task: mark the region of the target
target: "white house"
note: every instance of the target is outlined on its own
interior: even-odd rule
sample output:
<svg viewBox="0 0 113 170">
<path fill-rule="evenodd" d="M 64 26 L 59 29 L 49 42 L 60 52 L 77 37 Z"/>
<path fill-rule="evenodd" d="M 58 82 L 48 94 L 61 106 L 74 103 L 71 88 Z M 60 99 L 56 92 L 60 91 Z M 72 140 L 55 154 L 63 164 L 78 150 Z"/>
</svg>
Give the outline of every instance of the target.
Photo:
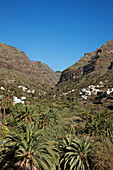
<svg viewBox="0 0 113 170">
<path fill-rule="evenodd" d="M 98 94 L 96 93 L 98 92 L 102 92 L 98 89 L 95 89 L 93 92 L 94 95 Z"/>
<path fill-rule="evenodd" d="M 19 85 L 21 86 L 18 86 L 18 88 L 22 88 L 23 91 L 27 90 L 27 88 L 23 86 Z"/>
<path fill-rule="evenodd" d="M 1 90 L 5 90 L 5 88 L 1 86 Z"/>
<path fill-rule="evenodd" d="M 54 95 L 53 98 L 56 98 L 56 95 Z"/>
<path fill-rule="evenodd" d="M 30 90 L 28 90 L 27 93 L 32 93 L 32 91 Z"/>
<path fill-rule="evenodd" d="M 80 91 L 85 92 L 87 90 L 84 88 Z"/>
<path fill-rule="evenodd" d="M 87 96 L 84 95 L 80 96 L 84 99 L 87 99 Z"/>
<path fill-rule="evenodd" d="M 109 88 L 107 91 L 107 95 L 110 95 L 111 91 Z"/>
<path fill-rule="evenodd" d="M 87 95 L 91 95 L 91 91 L 88 91 L 87 89 L 86 93 Z"/>
<path fill-rule="evenodd" d="M 34 91 L 36 90 L 32 90 L 32 93 L 36 92 Z"/>
<path fill-rule="evenodd" d="M 25 100 L 27 98 L 23 96 L 22 98 L 21 96 L 21 100 Z"/>
<path fill-rule="evenodd" d="M 95 87 L 99 88 L 101 86 L 98 85 Z"/>
<path fill-rule="evenodd" d="M 19 100 L 16 96 L 13 96 L 13 104 L 21 103 L 24 104 L 24 100 L 23 102 L 20 98 Z"/>
</svg>

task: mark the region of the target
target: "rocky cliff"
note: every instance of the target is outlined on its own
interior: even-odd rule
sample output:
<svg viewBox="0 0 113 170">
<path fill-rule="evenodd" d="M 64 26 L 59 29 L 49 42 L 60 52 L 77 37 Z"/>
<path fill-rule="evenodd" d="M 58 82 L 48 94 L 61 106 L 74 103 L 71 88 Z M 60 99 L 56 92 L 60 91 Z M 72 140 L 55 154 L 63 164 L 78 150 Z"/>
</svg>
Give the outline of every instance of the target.
<svg viewBox="0 0 113 170">
<path fill-rule="evenodd" d="M 30 87 L 38 87 L 45 86 L 45 87 L 49 86 L 53 87 L 59 80 L 59 78 L 53 70 L 47 65 L 41 62 L 35 61 L 30 61 L 26 54 L 18 49 L 14 47 L 1 43 L 0 44 L 0 82 L 1 86 L 3 84 L 11 86 L 16 86 L 17 84 L 21 84 Z"/>
<path fill-rule="evenodd" d="M 58 83 L 59 85 L 64 84 L 69 84 L 71 80 L 71 82 L 75 82 L 75 84 L 82 85 L 93 83 L 94 84 L 101 79 L 108 79 L 109 76 L 111 81 L 113 82 L 113 46 L 113 40 L 109 40 L 108 42 L 101 47 L 95 50 L 94 52 L 86 53 L 85 54 L 78 62 L 66 69 L 62 72 L 59 83 Z"/>
</svg>

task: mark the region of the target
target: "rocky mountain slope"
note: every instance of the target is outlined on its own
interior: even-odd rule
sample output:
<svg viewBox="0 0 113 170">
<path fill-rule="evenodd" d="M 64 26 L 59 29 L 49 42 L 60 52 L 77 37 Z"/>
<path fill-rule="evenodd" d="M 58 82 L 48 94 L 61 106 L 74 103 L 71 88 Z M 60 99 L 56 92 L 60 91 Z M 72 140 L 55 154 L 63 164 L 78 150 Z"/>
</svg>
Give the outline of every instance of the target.
<svg viewBox="0 0 113 170">
<path fill-rule="evenodd" d="M 81 87 L 86 86 L 90 84 L 95 84 L 99 82 L 101 80 L 107 80 L 109 85 L 113 85 L 113 40 L 109 40 L 108 42 L 101 47 L 97 49 L 93 52 L 87 53 L 76 63 L 63 71 L 61 75 L 60 80 L 58 84 L 59 87 L 68 86 L 74 85 L 75 86 Z"/>
<path fill-rule="evenodd" d="M 38 89 L 49 87 L 54 87 L 54 86 L 59 80 L 60 74 L 59 76 L 47 65 L 41 62 L 35 61 L 30 61 L 26 54 L 18 49 L 14 47 L 1 43 L 0 44 L 0 85 L 2 85 L 16 87 L 18 83 L 19 84 L 26 86 L 29 88 L 40 88 Z"/>
</svg>

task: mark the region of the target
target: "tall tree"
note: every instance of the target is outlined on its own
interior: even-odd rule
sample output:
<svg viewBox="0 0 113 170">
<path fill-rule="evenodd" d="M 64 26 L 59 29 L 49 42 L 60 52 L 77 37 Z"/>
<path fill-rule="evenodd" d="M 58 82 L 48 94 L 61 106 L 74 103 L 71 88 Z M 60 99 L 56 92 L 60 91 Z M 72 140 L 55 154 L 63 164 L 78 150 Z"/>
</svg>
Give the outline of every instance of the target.
<svg viewBox="0 0 113 170">
<path fill-rule="evenodd" d="M 9 91 L 5 91 L 2 98 L 0 103 L 1 105 L 1 109 L 3 110 L 2 113 L 2 118 L 4 121 L 6 113 L 6 108 L 7 110 L 10 106 L 12 101 L 12 93 Z"/>
</svg>

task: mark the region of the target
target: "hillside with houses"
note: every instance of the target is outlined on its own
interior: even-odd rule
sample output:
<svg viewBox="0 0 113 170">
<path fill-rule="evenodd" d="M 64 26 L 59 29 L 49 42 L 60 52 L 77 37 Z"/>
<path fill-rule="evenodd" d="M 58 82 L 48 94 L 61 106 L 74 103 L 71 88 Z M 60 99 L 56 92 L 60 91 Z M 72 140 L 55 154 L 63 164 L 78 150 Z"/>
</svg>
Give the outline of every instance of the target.
<svg viewBox="0 0 113 170">
<path fill-rule="evenodd" d="M 13 47 L 2 44 L 0 44 L 0 125 L 0 170 L 13 170 L 17 169 L 26 170 L 74 170 L 113 170 L 113 40 L 110 40 L 100 48 L 91 53 L 86 53 L 77 63 L 63 71 L 54 73 L 48 66 L 40 62 L 31 62 L 24 53 Z M 59 79 L 60 73 L 61 74 L 60 81 Z"/>
<path fill-rule="evenodd" d="M 31 87 L 38 90 L 39 88 L 39 91 L 44 89 L 48 89 L 55 86 L 59 80 L 60 76 L 61 73 L 59 72 L 55 73 L 49 66 L 39 61 L 30 61 L 30 60 L 25 53 L 14 47 L 1 43 L 0 44 L 0 85 L 3 86 L 3 85 L 9 88 L 16 88 L 18 85 L 27 86 L 27 88 L 31 88 Z"/>
<path fill-rule="evenodd" d="M 60 79 L 58 83 L 58 86 L 62 88 L 64 86 L 68 88 L 68 86 L 77 86 L 81 88 L 84 86 L 86 86 L 86 87 L 92 84 L 96 85 L 97 84 L 101 81 L 105 81 L 106 80 L 108 81 L 107 86 L 108 84 L 108 89 L 113 83 L 113 40 L 109 40 L 108 42 L 101 47 L 96 49 L 95 51 L 89 53 L 85 53 L 85 55 L 77 62 L 73 65 L 64 70 L 61 75 Z"/>
</svg>

